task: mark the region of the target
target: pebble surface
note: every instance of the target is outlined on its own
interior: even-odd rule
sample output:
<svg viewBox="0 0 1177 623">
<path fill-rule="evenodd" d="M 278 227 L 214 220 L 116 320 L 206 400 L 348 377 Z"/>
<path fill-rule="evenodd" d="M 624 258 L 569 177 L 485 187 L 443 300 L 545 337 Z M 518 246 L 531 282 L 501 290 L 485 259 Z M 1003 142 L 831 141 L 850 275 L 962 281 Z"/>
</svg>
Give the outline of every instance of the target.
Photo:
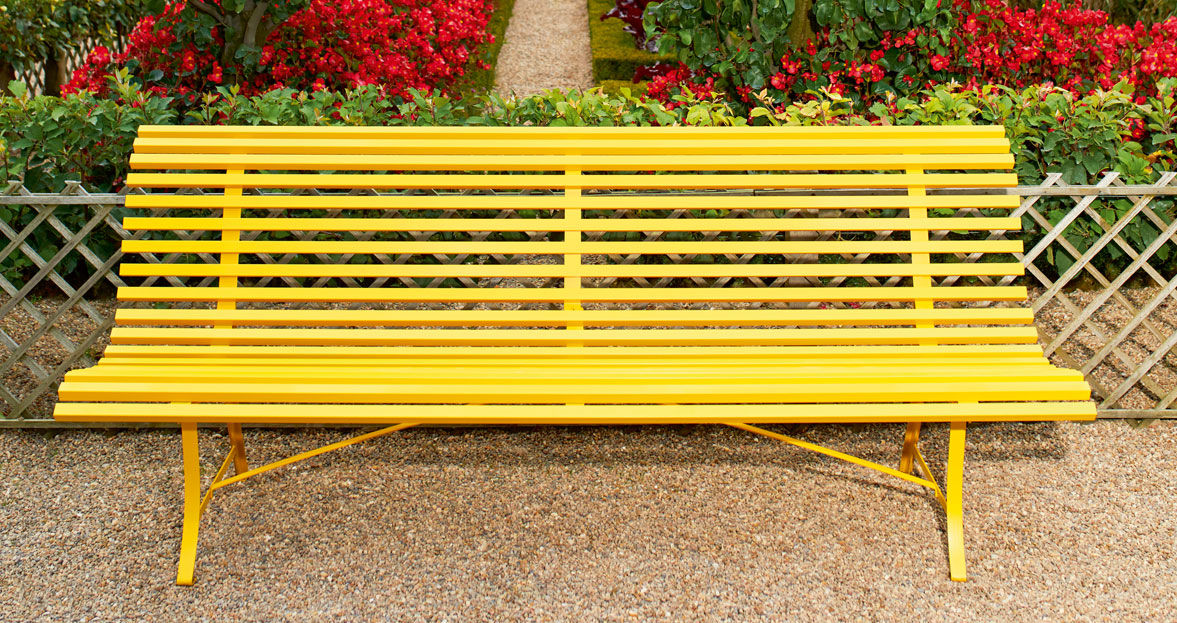
<svg viewBox="0 0 1177 623">
<path fill-rule="evenodd" d="M 219 491 L 204 516 L 194 587 L 173 586 L 181 520 L 179 434 L 167 431 L 0 431 L 0 621 L 278 621 L 645 621 L 854 620 L 877 621 L 1170 621 L 1177 594 L 1177 426 L 1165 421 L 1141 430 L 1107 422 L 971 425 L 966 458 L 965 526 L 970 582 L 949 582 L 943 520 L 935 500 L 914 485 L 740 431 L 719 426 L 413 429 L 299 463 Z M 776 427 L 803 438 L 888 464 L 897 460 L 901 425 Z M 254 464 L 342 439 L 350 430 L 246 430 Z M 201 433 L 204 467 L 211 476 L 228 441 L 212 430 Z M 933 467 L 944 463 L 946 427 L 928 426 L 923 449 Z"/>
<path fill-rule="evenodd" d="M 505 96 L 513 93 L 520 96 L 538 93 L 548 89 L 586 89 L 593 86 L 587 8 L 586 0 L 516 0 L 496 65 L 496 91 Z"/>
</svg>

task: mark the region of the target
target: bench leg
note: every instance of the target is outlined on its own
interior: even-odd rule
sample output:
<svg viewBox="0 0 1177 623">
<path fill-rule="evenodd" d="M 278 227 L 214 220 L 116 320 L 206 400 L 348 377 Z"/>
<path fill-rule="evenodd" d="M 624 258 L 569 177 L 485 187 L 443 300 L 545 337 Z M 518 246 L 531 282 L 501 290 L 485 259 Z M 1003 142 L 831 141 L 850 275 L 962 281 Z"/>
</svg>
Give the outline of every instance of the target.
<svg viewBox="0 0 1177 623">
<path fill-rule="evenodd" d="M 228 425 L 228 435 L 233 453 L 234 468 L 237 475 L 249 471 L 248 461 L 247 461 L 241 424 L 237 423 L 232 423 Z"/>
<path fill-rule="evenodd" d="M 194 568 L 201 511 L 201 493 L 200 470 L 197 428 L 196 423 L 181 423 L 184 487 L 184 513 L 181 546 L 176 584 L 185 586 L 193 584 Z"/>
<path fill-rule="evenodd" d="M 946 519 L 950 573 L 952 581 L 966 581 L 966 570 L 963 531 L 962 500 L 963 474 L 966 422 L 951 422 L 950 427 L 949 448 L 945 479 Z"/>
<path fill-rule="evenodd" d="M 914 465 L 916 451 L 922 424 L 921 422 L 909 422 L 906 429 L 903 447 L 900 460 L 899 471 L 906 473 L 913 473 Z"/>
</svg>

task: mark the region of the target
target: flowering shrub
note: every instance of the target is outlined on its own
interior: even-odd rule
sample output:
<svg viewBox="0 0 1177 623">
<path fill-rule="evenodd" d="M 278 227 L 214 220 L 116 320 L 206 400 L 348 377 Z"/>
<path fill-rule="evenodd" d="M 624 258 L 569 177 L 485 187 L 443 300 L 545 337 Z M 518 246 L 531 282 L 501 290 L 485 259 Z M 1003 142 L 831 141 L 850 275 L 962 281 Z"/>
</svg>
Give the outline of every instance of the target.
<svg viewBox="0 0 1177 623">
<path fill-rule="evenodd" d="M 933 0 L 896 12 L 852 14 L 847 7 L 876 6 L 873 2 L 857 3 L 834 0 L 815 0 L 814 12 L 819 28 L 814 37 L 796 46 L 779 30 L 768 40 L 732 38 L 718 39 L 708 32 L 727 29 L 726 14 L 683 13 L 681 5 L 695 0 L 668 0 L 646 11 L 647 33 L 658 35 L 661 48 L 675 50 L 692 72 L 690 82 L 703 82 L 708 75 L 746 100 L 748 91 L 765 89 L 769 98 L 783 102 L 823 88 L 869 103 L 886 93 L 908 94 L 931 85 L 953 81 L 972 87 L 987 83 L 1020 86 L 1041 83 L 1057 84 L 1081 94 L 1125 80 L 1143 94 L 1154 92 L 1158 79 L 1177 76 L 1177 17 L 1150 25 L 1110 25 L 1107 13 L 1047 1 L 1041 9 L 1018 9 L 1001 0 Z M 652 94 L 674 89 L 674 77 L 663 77 L 651 88 Z"/>
<path fill-rule="evenodd" d="M 143 19 L 132 34 L 125 54 L 111 55 L 107 49 L 96 50 L 67 87 L 72 91 L 102 92 L 113 69 L 126 66 L 152 93 L 174 95 L 194 103 L 198 95 L 229 83 L 238 84 L 246 95 L 276 88 L 339 89 L 374 83 L 393 96 L 404 95 L 411 89 L 445 89 L 470 68 L 487 66 L 480 56 L 480 46 L 492 41 L 485 28 L 494 7 L 494 0 L 313 0 L 278 2 L 281 7 L 270 29 L 243 35 L 233 28 L 226 8 L 220 22 L 193 8 L 209 4 L 194 0 L 192 6 L 182 1 L 168 4 L 161 14 Z"/>
</svg>

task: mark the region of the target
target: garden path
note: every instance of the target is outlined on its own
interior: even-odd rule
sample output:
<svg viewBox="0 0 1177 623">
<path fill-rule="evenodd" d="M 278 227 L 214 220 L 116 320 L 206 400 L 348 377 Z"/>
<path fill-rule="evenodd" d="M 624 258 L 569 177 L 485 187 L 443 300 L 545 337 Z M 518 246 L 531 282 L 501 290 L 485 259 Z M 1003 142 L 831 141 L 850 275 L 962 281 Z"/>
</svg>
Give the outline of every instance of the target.
<svg viewBox="0 0 1177 623">
<path fill-rule="evenodd" d="M 496 69 L 496 90 L 502 94 L 528 95 L 555 88 L 588 88 L 592 86 L 591 61 L 587 8 L 585 0 L 516 0 Z"/>
</svg>

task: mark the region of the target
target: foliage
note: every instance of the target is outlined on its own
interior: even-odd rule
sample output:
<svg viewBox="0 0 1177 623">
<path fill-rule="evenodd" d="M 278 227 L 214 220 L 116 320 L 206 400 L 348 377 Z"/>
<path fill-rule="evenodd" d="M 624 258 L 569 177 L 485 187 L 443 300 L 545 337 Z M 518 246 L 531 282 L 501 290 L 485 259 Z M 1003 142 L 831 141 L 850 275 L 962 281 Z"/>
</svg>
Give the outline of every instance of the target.
<svg viewBox="0 0 1177 623">
<path fill-rule="evenodd" d="M 142 123 L 265 125 L 372 125 L 605 126 L 786 124 L 790 125 L 931 124 L 1003 124 L 1012 143 L 1018 177 L 1023 184 L 1037 184 L 1048 172 L 1061 172 L 1068 183 L 1091 183 L 1108 171 L 1118 171 L 1125 183 L 1146 183 L 1177 166 L 1177 80 L 1162 80 L 1153 95 L 1140 95 L 1126 82 L 1082 96 L 1057 86 L 961 88 L 957 85 L 941 85 L 905 96 L 886 96 L 868 106 L 828 88 L 810 93 L 808 100 L 779 105 L 763 90 L 750 96 L 757 104 L 746 117 L 707 85 L 660 94 L 667 101 L 637 96 L 621 85 L 617 93 L 560 91 L 510 99 L 494 94 L 457 98 L 438 92 L 411 91 L 406 98 L 390 98 L 371 85 L 345 91 L 280 89 L 250 96 L 233 86 L 203 96 L 183 117 L 177 117 L 168 100 L 141 91 L 125 72 L 116 77 L 109 99 L 85 93 L 64 98 L 0 98 L 0 162 L 11 179 L 21 179 L 32 192 L 58 192 L 66 179 L 78 179 L 91 189 L 112 190 L 121 186 L 136 129 Z M 1066 239 L 1081 251 L 1088 248 L 1104 231 L 1086 216 L 1067 230 Z M 1143 217 L 1127 226 L 1124 236 L 1139 249 L 1155 239 L 1160 229 Z M 1071 207 L 1065 199 L 1043 198 L 1035 208 L 1054 223 Z M 1092 205 L 1107 220 L 1115 220 L 1132 206 L 1127 200 L 1100 200 Z M 1130 261 L 1119 248 L 1109 249 L 1096 268 L 1113 275 Z M 1040 259 L 1040 270 L 1057 275 L 1071 265 L 1069 255 L 1050 252 Z M 1035 222 L 1027 220 L 1023 235 L 1031 246 L 1045 234 Z M 1177 259 L 1163 250 L 1157 267 L 1170 273 L 1177 269 Z M 1163 220 L 1173 219 L 1172 201 L 1158 200 L 1153 204 Z"/>
<path fill-rule="evenodd" d="M 498 57 L 505 39 L 505 35 L 515 4 L 515 0 L 492 0 L 494 8 L 485 30 L 488 34 L 487 41 L 484 45 L 484 62 L 475 64 L 473 68 L 468 70 L 464 78 L 457 81 L 455 92 L 463 92 L 469 90 L 480 92 L 487 92 L 495 86 L 495 69 Z"/>
<path fill-rule="evenodd" d="M 599 20 L 604 21 L 608 19 L 618 19 L 624 24 L 623 31 L 632 36 L 636 47 L 651 52 L 657 52 L 657 43 L 646 36 L 643 23 L 643 15 L 647 6 L 656 0 L 615 0 L 613 6 L 599 16 Z"/>
<path fill-rule="evenodd" d="M 593 80 L 598 84 L 608 80 L 630 81 L 640 68 L 668 60 L 670 58 L 640 47 L 634 37 L 627 32 L 622 22 L 614 19 L 604 19 L 605 15 L 615 7 L 613 0 L 588 0 L 590 39 L 592 58 Z M 601 16 L 602 19 L 596 19 L 591 16 Z"/>
<path fill-rule="evenodd" d="M 488 66 L 481 57 L 481 46 L 493 42 L 485 29 L 494 7 L 494 0 L 222 0 L 218 3 L 193 0 L 168 3 L 161 14 L 144 19 L 131 35 L 127 52 L 112 56 L 105 50 L 96 51 L 68 85 L 71 90 L 103 91 L 110 71 L 123 66 L 151 91 L 191 102 L 222 84 L 238 84 L 244 93 L 260 93 L 274 88 L 341 89 L 367 84 L 379 85 L 392 95 L 404 94 L 410 89 L 447 89 L 471 68 Z"/>
<path fill-rule="evenodd" d="M 813 66 L 822 67 L 824 63 L 849 62 L 860 51 L 878 47 L 888 33 L 918 31 L 924 46 L 951 25 L 951 13 L 937 0 L 911 2 L 895 0 L 815 0 L 812 5 L 813 18 L 820 28 L 816 41 L 797 41 L 791 36 L 790 27 L 794 22 L 809 22 L 807 12 L 797 12 L 797 0 L 758 0 L 750 2 L 719 2 L 715 0 L 665 0 L 648 8 L 645 14 L 645 29 L 648 36 L 656 37 L 661 51 L 674 54 L 693 70 L 714 74 L 730 82 L 733 87 L 764 88 L 772 76 L 780 71 L 781 58 L 806 49 Z M 915 58 L 901 64 L 896 60 L 895 73 L 901 76 L 921 71 Z"/>
<path fill-rule="evenodd" d="M 1172 171 L 1177 165 L 1173 132 L 1177 117 L 1177 79 L 1161 80 L 1155 97 L 1137 99 L 1127 82 L 1082 96 L 1056 86 L 1037 85 L 1022 89 L 990 84 L 974 91 L 951 85 L 936 87 L 911 96 L 891 96 L 867 109 L 850 98 L 824 88 L 808 100 L 774 108 L 759 106 L 751 111 L 752 120 L 784 125 L 853 125 L 992 124 L 1004 126 L 1015 157 L 1015 170 L 1022 184 L 1036 184 L 1052 172 L 1062 173 L 1064 183 L 1090 184 L 1109 171 L 1119 172 L 1121 181 L 1130 184 L 1152 183 L 1160 171 Z M 1105 231 L 1090 217 L 1075 220 L 1063 237 L 1082 253 L 1089 249 Z M 1161 230 L 1147 219 L 1140 216 L 1127 225 L 1121 235 L 1140 251 L 1157 238 Z M 1100 255 L 1095 267 L 1105 274 L 1116 275 L 1132 260 L 1118 245 L 1109 245 Z M 1073 264 L 1074 257 L 1052 246 L 1038 261 L 1039 269 L 1051 277 L 1063 273 Z M 1066 198 L 1042 198 L 1034 208 L 1052 224 L 1058 223 L 1075 204 Z M 1115 222 L 1132 207 L 1131 201 L 1123 199 L 1097 202 L 1092 206 L 1107 223 Z M 1030 249 L 1047 233 L 1032 217 L 1025 216 L 1021 235 Z M 1177 256 L 1167 244 L 1158 251 L 1156 265 L 1166 274 L 1177 273 Z M 1151 207 L 1168 223 L 1176 217 L 1172 199 L 1155 199 Z"/>
<path fill-rule="evenodd" d="M 1084 8 L 1103 11 L 1108 13 L 1113 23 L 1122 24 L 1133 24 L 1138 21 L 1149 23 L 1157 22 L 1173 15 L 1177 7 L 1172 0 L 1082 0 L 1081 4 Z M 1044 0 L 1015 0 L 1015 5 L 1024 9 L 1040 9 L 1044 5 Z"/>
<path fill-rule="evenodd" d="M 1082 94 L 1098 87 L 1107 89 L 1124 78 L 1144 93 L 1152 90 L 1158 78 L 1177 76 L 1177 17 L 1150 25 L 1110 25 L 1107 13 L 1047 2 L 1039 10 L 1013 8 L 1003 0 L 924 0 L 910 3 L 897 0 L 814 0 L 813 17 L 818 27 L 814 38 L 799 46 L 788 38 L 782 21 L 795 0 L 761 0 L 746 7 L 743 3 L 715 5 L 712 0 L 666 0 L 646 10 L 646 32 L 659 38 L 660 49 L 674 52 L 695 75 L 695 81 L 714 76 L 718 85 L 744 98 L 750 90 L 768 89 L 775 100 L 785 102 L 825 87 L 863 102 L 873 102 L 887 93 L 910 94 L 931 85 L 954 81 L 971 86 L 990 83 L 1018 86 L 1052 82 Z M 752 6 L 760 10 L 776 2 L 775 10 L 762 28 L 743 29 Z"/>
<path fill-rule="evenodd" d="M 23 70 L 62 49 L 74 48 L 82 40 L 93 40 L 102 45 L 108 45 L 115 41 L 119 33 L 128 31 L 138 18 L 146 12 L 143 0 L 5 0 L 0 6 L 0 64 L 7 63 Z"/>
</svg>

